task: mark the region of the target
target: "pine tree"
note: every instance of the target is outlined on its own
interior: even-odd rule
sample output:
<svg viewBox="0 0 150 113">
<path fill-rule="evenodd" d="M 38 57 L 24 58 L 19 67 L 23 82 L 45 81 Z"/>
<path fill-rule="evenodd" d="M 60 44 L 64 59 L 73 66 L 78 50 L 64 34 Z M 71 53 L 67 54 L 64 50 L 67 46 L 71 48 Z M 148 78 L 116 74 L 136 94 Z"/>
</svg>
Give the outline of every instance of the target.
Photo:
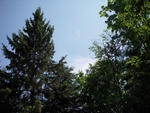
<svg viewBox="0 0 150 113">
<path fill-rule="evenodd" d="M 11 74 L 12 84 L 12 90 L 11 94 L 10 94 L 13 112 L 31 112 L 40 113 L 43 111 L 41 110 L 46 111 L 50 109 L 55 109 L 56 112 L 57 108 L 51 108 L 54 106 L 48 106 L 44 104 L 53 104 L 54 101 L 59 99 L 60 98 L 56 98 L 59 97 L 63 98 L 66 97 L 67 102 L 68 102 L 66 106 L 72 105 L 70 104 L 71 100 L 67 100 L 67 98 L 69 98 L 74 97 L 72 92 L 76 91 L 75 90 L 75 84 L 73 84 L 73 80 L 70 68 L 67 68 L 64 61 L 65 57 L 61 57 L 63 58 L 58 62 L 54 61 L 53 58 L 54 52 L 55 54 L 54 48 L 54 44 L 52 39 L 52 35 L 54 30 L 53 26 L 49 25 L 50 21 L 46 22 L 46 19 L 43 19 L 43 13 L 42 13 L 40 8 L 38 8 L 33 15 L 33 19 L 31 18 L 26 20 L 26 27 L 23 28 L 23 33 L 20 29 L 18 35 L 14 33 L 12 35 L 12 39 L 8 37 L 7 36 L 8 41 L 11 46 L 11 50 L 9 50 L 3 43 L 3 51 L 6 58 L 10 60 L 10 64 L 6 67 L 10 74 Z M 58 101 L 62 104 L 59 106 L 62 109 L 64 108 L 60 106 L 64 105 L 62 100 L 61 99 Z M 56 101 L 55 104 L 57 103 Z"/>
</svg>

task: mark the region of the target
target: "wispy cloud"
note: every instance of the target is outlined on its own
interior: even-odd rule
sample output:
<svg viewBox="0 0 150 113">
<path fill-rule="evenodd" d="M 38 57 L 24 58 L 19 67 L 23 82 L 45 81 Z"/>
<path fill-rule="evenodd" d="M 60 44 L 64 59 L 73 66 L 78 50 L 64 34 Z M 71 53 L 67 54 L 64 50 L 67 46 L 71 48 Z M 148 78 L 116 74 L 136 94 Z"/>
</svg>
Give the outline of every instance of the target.
<svg viewBox="0 0 150 113">
<path fill-rule="evenodd" d="M 69 66 L 73 66 L 74 67 L 74 71 L 76 74 L 79 70 L 85 72 L 87 68 L 88 69 L 89 68 L 89 64 L 94 64 L 96 61 L 96 59 L 90 58 L 89 57 L 75 56 L 76 57 L 68 58 L 69 62 L 68 61 Z"/>
<path fill-rule="evenodd" d="M 81 37 L 81 31 L 80 30 L 76 30 L 76 39 L 80 39 Z"/>
</svg>

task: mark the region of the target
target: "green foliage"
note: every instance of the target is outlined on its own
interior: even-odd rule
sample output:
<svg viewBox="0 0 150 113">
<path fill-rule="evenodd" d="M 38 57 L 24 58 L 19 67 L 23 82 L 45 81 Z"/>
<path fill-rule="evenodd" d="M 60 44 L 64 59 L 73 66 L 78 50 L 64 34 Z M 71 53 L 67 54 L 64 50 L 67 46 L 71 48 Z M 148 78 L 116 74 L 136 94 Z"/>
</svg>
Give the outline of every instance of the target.
<svg viewBox="0 0 150 113">
<path fill-rule="evenodd" d="M 144 112 L 147 113 L 149 112 L 150 98 L 149 94 L 150 84 L 149 86 L 150 80 L 149 70 L 150 64 L 149 60 L 150 50 L 149 40 L 150 32 L 149 26 L 150 2 L 147 0 L 108 0 L 108 6 L 102 6 L 102 10 L 100 12 L 100 17 L 107 17 L 106 23 L 108 26 L 106 31 L 106 34 L 101 36 L 103 40 L 103 45 L 96 40 L 89 49 L 95 53 L 95 57 L 99 60 L 93 65 L 91 65 L 87 73 L 84 78 L 84 82 L 83 87 L 81 91 L 82 103 L 83 111 L 86 112 L 117 113 L 124 113 L 128 112 L 133 113 L 140 113 Z M 112 31 L 109 34 L 108 31 Z"/>
<path fill-rule="evenodd" d="M 59 62 L 53 61 L 53 56 L 55 52 L 54 49 L 54 44 L 52 38 L 54 27 L 50 25 L 50 21 L 46 22 L 43 16 L 44 15 L 41 11 L 41 8 L 38 8 L 33 14 L 33 18 L 27 19 L 25 25 L 26 25 L 23 29 L 23 31 L 19 30 L 18 35 L 14 33 L 12 35 L 12 39 L 7 36 L 8 41 L 11 47 L 11 51 L 3 43 L 3 52 L 6 58 L 10 60 L 10 64 L 6 66 L 8 74 L 6 80 L 6 77 L 2 75 L 0 86 L 1 86 L 0 93 L 1 96 L 6 98 L 5 103 L 7 99 L 10 106 L 12 113 L 20 112 L 29 113 L 56 112 L 68 112 L 72 110 L 75 110 L 76 106 L 74 101 L 76 97 L 76 81 L 74 77 L 75 75 L 71 73 L 72 69 L 66 66 L 64 61 L 65 57 L 63 57 Z M 11 85 L 10 87 L 3 87 L 5 82 Z M 7 95 L 4 94 L 7 93 Z"/>
<path fill-rule="evenodd" d="M 90 66 L 86 73 L 80 72 L 76 74 L 72 73 L 72 68 L 69 68 L 64 60 L 66 56 L 62 57 L 59 62 L 53 61 L 54 50 L 54 46 L 52 38 L 54 27 L 50 25 L 50 21 L 46 22 L 40 8 L 37 9 L 33 14 L 33 18 L 27 19 L 23 31 L 19 30 L 18 35 L 14 33 L 12 35 L 12 39 L 7 36 L 8 41 L 11 47 L 11 51 L 3 43 L 3 52 L 6 58 L 10 60 L 10 64 L 6 66 L 6 70 L 0 70 L 0 109 L 7 109 L 6 112 L 11 113 L 21 112 L 26 113 L 47 113 L 52 112 L 56 113 L 69 112 L 74 113 L 78 112 L 85 113 L 129 113 L 148 113 L 150 105 L 150 70 L 149 72 L 150 64 L 150 39 L 149 41 L 150 31 L 149 17 L 150 11 L 150 4 L 149 0 L 108 0 L 108 6 L 102 6 L 102 10 L 99 13 L 101 17 L 106 17 L 107 19 L 106 24 L 108 25 L 107 29 L 101 36 L 103 44 L 96 40 L 90 48 L 91 51 L 94 52 L 97 59 L 96 63 Z"/>
<path fill-rule="evenodd" d="M 54 75 L 56 74 L 57 76 L 56 78 L 55 76 L 53 80 L 48 82 L 48 83 L 45 87 L 43 91 L 43 93 L 45 97 L 48 101 L 45 101 L 44 106 L 43 105 L 44 109 L 43 112 L 54 112 L 58 113 L 67 112 L 71 112 L 75 110 L 77 106 L 75 103 L 76 103 L 77 93 L 75 77 L 75 75 L 71 73 L 72 70 L 73 69 L 65 66 L 61 66 L 59 70 L 60 71 L 55 72 Z M 49 80 L 52 78 L 48 78 Z"/>
<path fill-rule="evenodd" d="M 11 94 L 12 90 L 11 87 L 12 89 L 11 84 L 9 78 L 9 74 L 5 72 L 7 71 L 3 70 L 0 69 L 0 108 L 2 111 L 6 111 L 7 113 L 11 113 L 11 104 L 12 104 L 10 99 L 9 96 Z"/>
<path fill-rule="evenodd" d="M 149 42 L 150 30 L 149 24 L 150 4 L 149 0 L 109 0 L 107 6 L 102 6 L 102 10 L 100 12 L 100 16 L 102 17 L 106 17 L 107 19 L 106 24 L 108 25 L 108 29 L 110 29 L 113 33 L 113 34 L 110 39 L 108 46 L 104 46 L 109 54 L 109 56 L 112 55 L 116 56 L 117 60 L 120 62 L 124 61 L 123 65 L 121 62 L 121 67 L 119 79 L 121 83 L 122 95 L 123 95 L 121 103 L 122 107 L 120 112 L 127 112 L 138 113 L 145 112 L 145 113 L 149 112 L 149 88 L 150 88 L 148 84 L 150 83 L 149 78 L 149 70 L 150 62 L 149 64 L 150 45 L 146 42 Z M 117 45 L 120 45 L 120 49 L 119 47 L 120 53 L 118 50 L 117 54 L 110 48 L 116 48 L 117 51 Z M 115 45 L 114 47 L 112 43 L 113 41 L 116 46 Z M 123 59 L 125 60 L 119 60 L 121 59 L 119 58 Z M 114 67 L 113 65 L 112 68 Z"/>
<path fill-rule="evenodd" d="M 90 67 L 87 72 L 84 79 L 84 86 L 81 92 L 83 100 L 83 111 L 86 112 L 96 112 L 107 113 L 105 112 L 111 113 L 116 112 L 120 112 L 122 107 L 121 101 L 123 96 L 122 83 L 120 80 L 120 78 L 122 74 L 122 66 L 124 63 L 124 62 L 123 58 L 119 56 L 119 55 L 123 54 L 119 48 L 120 46 L 118 43 L 116 46 L 116 42 L 113 41 L 109 39 L 111 37 L 107 37 L 108 36 L 112 36 L 106 32 L 107 35 L 105 37 L 103 34 L 104 42 L 102 46 L 97 42 L 94 42 L 93 46 L 89 48 L 95 53 L 95 55 L 98 60 L 94 65 L 90 65 Z"/>
</svg>

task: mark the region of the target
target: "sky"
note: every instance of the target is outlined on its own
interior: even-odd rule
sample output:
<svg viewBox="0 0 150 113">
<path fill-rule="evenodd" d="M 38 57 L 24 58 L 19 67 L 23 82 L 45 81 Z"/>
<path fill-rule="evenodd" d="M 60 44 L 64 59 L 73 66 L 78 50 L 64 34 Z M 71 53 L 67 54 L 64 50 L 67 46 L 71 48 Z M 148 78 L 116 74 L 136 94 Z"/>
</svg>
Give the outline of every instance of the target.
<svg viewBox="0 0 150 113">
<path fill-rule="evenodd" d="M 93 41 L 97 40 L 101 38 L 100 36 L 106 28 L 105 19 L 106 18 L 100 18 L 99 11 L 101 10 L 101 6 L 107 4 L 107 0 L 31 0 L 1 0 L 0 3 L 0 16 L 1 14 L 0 21 L 0 47 L 1 49 L 2 47 L 2 43 L 3 43 L 8 46 L 7 36 L 11 37 L 12 39 L 12 33 L 14 33 L 18 34 L 18 29 L 22 30 L 23 27 L 25 27 L 25 20 L 33 17 L 32 13 L 34 13 L 37 8 L 41 7 L 42 12 L 44 13 L 44 17 L 48 21 L 50 21 L 50 25 L 54 26 L 55 30 L 54 29 L 53 39 L 55 47 L 55 51 L 54 60 L 58 61 L 62 58 L 60 57 L 67 55 L 66 59 L 67 63 L 68 66 L 73 67 L 74 67 L 74 72 L 79 72 L 77 71 L 82 70 L 84 72 L 89 67 L 89 63 L 93 64 L 96 60 L 95 58 L 94 60 L 94 55 L 89 49 L 90 46 L 92 46 Z M 9 64 L 9 61 L 4 57 L 3 53 L 0 48 L 0 65 L 1 66 L 3 67 Z"/>
</svg>

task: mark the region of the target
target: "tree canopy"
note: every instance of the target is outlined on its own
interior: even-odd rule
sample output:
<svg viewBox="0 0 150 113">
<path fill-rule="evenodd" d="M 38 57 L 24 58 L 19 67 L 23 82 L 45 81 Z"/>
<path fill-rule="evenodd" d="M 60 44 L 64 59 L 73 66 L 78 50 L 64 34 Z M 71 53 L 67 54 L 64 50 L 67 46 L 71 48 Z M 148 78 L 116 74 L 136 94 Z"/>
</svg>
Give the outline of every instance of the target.
<svg viewBox="0 0 150 113">
<path fill-rule="evenodd" d="M 106 17 L 107 31 L 102 37 L 104 40 L 104 45 L 101 46 L 98 41 L 94 42 L 93 46 L 90 48 L 95 54 L 98 59 L 97 63 L 89 68 L 85 82 L 86 82 L 86 86 L 83 92 L 86 92 L 85 100 L 89 108 L 90 112 L 99 112 L 103 113 L 108 112 L 121 112 L 125 113 L 128 112 L 135 113 L 139 113 L 143 112 L 148 113 L 150 105 L 149 103 L 150 98 L 149 93 L 150 89 L 149 82 L 150 84 L 149 73 L 149 65 L 150 67 L 149 58 L 149 47 L 150 47 L 148 43 L 150 34 L 149 33 L 149 24 L 150 2 L 147 0 L 108 0 L 108 6 L 102 6 L 102 10 L 100 12 L 100 17 Z"/>
<path fill-rule="evenodd" d="M 53 60 L 53 56 L 55 52 L 54 48 L 54 44 L 52 38 L 54 27 L 50 25 L 50 21 L 47 22 L 44 18 L 44 14 L 41 12 L 41 8 L 38 8 L 33 14 L 33 18 L 27 19 L 25 25 L 26 25 L 23 29 L 23 31 L 19 30 L 18 34 L 13 33 L 11 38 L 7 36 L 8 41 L 11 47 L 11 51 L 3 43 L 3 52 L 6 58 L 10 60 L 10 64 L 6 66 L 7 74 L 1 71 L 1 78 L 2 76 L 1 83 L 2 88 L 1 91 L 2 97 L 5 97 L 11 109 L 10 113 L 11 112 L 15 112 L 13 113 L 20 112 L 33 113 L 33 112 L 37 113 L 46 112 L 64 112 L 72 110 L 73 106 L 72 104 L 74 100 L 76 91 L 75 92 L 76 85 L 74 79 L 74 75 L 72 72 L 71 74 L 72 68 L 66 66 L 64 60 L 65 56 L 57 62 Z M 3 84 L 7 84 L 6 83 L 10 85 L 4 89 Z M 7 96 L 3 94 L 7 92 Z M 0 101 L 3 103 L 3 100 Z"/>
<path fill-rule="evenodd" d="M 8 42 L 10 46 L 10 50 L 4 43 L 2 49 L 5 57 L 10 60 L 10 64 L 6 66 L 6 69 L 0 69 L 0 109 L 8 113 L 47 113 L 51 112 L 58 113 L 64 113 L 68 112 L 75 113 L 128 113 L 149 113 L 150 101 L 150 73 L 149 69 L 150 67 L 150 45 L 149 40 L 150 32 L 150 25 L 149 23 L 150 19 L 149 15 L 150 11 L 150 0 L 108 0 L 107 6 L 102 6 L 102 9 L 99 13 L 101 17 L 106 17 L 107 28 L 101 36 L 103 43 L 96 40 L 89 49 L 95 53 L 95 57 L 97 60 L 94 64 L 90 64 L 85 74 L 81 70 L 77 73 L 73 73 L 72 68 L 66 65 L 65 56 L 64 56 L 58 61 L 52 60 L 55 52 L 52 38 L 54 30 L 54 27 L 50 25 L 50 21 L 46 21 L 44 18 L 44 13 L 41 12 L 41 8 L 38 8 L 33 14 L 33 18 L 27 19 L 23 31 L 19 30 L 18 34 L 13 33 L 11 38 L 7 35 Z"/>
</svg>

